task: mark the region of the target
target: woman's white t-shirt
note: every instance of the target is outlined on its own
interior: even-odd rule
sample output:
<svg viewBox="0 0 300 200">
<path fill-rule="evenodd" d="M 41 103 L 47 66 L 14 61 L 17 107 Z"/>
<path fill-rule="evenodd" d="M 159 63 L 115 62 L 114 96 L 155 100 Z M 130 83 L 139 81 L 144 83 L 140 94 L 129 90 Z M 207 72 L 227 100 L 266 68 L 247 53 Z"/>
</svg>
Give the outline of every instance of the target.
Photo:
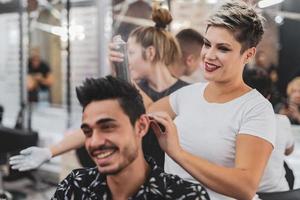
<svg viewBox="0 0 300 200">
<path fill-rule="evenodd" d="M 234 167 L 235 159 L 235 152 L 236 138 L 238 134 L 247 134 L 259 137 L 269 142 L 274 146 L 276 137 L 275 124 L 275 116 L 271 104 L 258 91 L 253 90 L 235 99 L 225 103 L 210 103 L 205 100 L 203 96 L 204 90 L 208 83 L 196 83 L 180 89 L 170 95 L 170 103 L 173 110 L 177 115 L 174 121 L 177 127 L 180 143 L 185 150 L 195 155 L 208 160 L 213 163 L 226 167 Z M 165 162 L 165 172 L 175 174 L 188 181 L 198 182 L 176 163 L 171 158 L 166 155 Z M 207 189 L 212 200 L 219 199 L 232 199 Z"/>
</svg>

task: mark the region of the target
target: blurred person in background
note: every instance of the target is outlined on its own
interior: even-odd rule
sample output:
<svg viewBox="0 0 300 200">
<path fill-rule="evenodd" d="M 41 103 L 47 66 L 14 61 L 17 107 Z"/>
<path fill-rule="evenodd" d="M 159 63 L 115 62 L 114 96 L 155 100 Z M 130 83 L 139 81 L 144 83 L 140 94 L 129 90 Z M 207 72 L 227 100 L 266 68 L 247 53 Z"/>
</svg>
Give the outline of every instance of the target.
<svg viewBox="0 0 300 200">
<path fill-rule="evenodd" d="M 287 87 L 287 98 L 286 102 L 280 103 L 276 106 L 275 111 L 280 114 L 287 115 L 290 120 L 292 124 L 299 125 L 300 125 L 300 76 L 299 76 L 290 81 Z"/>
<path fill-rule="evenodd" d="M 28 98 L 29 102 L 50 101 L 50 88 L 53 83 L 53 75 L 52 75 L 50 67 L 45 62 L 41 60 L 39 48 L 33 48 L 31 51 L 28 63 L 27 87 L 28 93 Z"/>
<path fill-rule="evenodd" d="M 189 29 L 184 29 L 177 33 L 176 37 L 179 43 L 182 54 L 181 62 L 180 62 L 176 65 L 171 67 L 170 69 L 173 75 L 189 83 L 202 82 L 206 82 L 203 75 L 203 70 L 200 66 L 200 64 L 201 58 L 200 60 L 201 51 L 203 44 L 203 37 L 200 33 L 193 29 L 187 28 Z"/>
<path fill-rule="evenodd" d="M 268 76 L 270 76 L 272 82 L 272 86 L 271 97 L 269 100 L 272 104 L 274 109 L 275 105 L 282 101 L 282 96 L 279 91 L 278 86 L 278 67 L 272 63 L 268 57 L 266 52 L 262 50 L 261 50 L 257 52 L 255 56 L 255 65 L 256 67 L 264 69 L 268 74 Z"/>
<path fill-rule="evenodd" d="M 295 140 L 292 134 L 291 125 L 289 120 L 286 115 L 276 114 L 276 126 L 277 133 L 276 138 L 275 147 L 269 160 L 267 166 L 267 171 L 276 171 L 272 178 L 276 180 L 277 179 L 279 184 L 284 177 L 285 177 L 289 186 L 289 189 L 292 190 L 294 185 L 294 176 L 293 171 L 289 168 L 288 164 L 284 161 L 286 156 L 290 155 L 294 149 Z M 270 99 L 272 94 L 272 82 L 271 78 L 265 69 L 257 67 L 249 68 L 245 67 L 243 74 L 243 78 L 246 84 L 260 92 L 265 98 Z"/>
</svg>

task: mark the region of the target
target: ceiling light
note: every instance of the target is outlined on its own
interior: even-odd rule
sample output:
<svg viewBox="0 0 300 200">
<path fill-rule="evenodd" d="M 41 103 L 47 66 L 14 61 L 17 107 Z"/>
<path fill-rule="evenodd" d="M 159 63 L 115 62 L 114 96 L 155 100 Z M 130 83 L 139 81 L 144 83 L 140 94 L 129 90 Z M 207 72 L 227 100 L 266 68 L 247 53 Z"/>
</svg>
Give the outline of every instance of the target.
<svg viewBox="0 0 300 200">
<path fill-rule="evenodd" d="M 278 15 L 277 15 L 274 20 L 276 20 L 274 21 L 278 24 L 282 24 L 284 19 L 282 16 Z"/>
<path fill-rule="evenodd" d="M 206 0 L 206 3 L 209 4 L 215 4 L 219 1 L 217 0 Z"/>
<path fill-rule="evenodd" d="M 262 0 L 258 2 L 258 6 L 259 8 L 263 8 L 275 5 L 276 4 L 282 3 L 284 0 Z"/>
</svg>

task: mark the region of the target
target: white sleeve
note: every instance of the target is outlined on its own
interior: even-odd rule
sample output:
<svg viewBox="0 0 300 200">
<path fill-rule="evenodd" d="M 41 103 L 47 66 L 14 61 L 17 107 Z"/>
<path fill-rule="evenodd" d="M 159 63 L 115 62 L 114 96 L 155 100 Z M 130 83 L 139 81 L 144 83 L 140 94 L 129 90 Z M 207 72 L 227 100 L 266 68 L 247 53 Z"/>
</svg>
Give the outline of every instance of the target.
<svg viewBox="0 0 300 200">
<path fill-rule="evenodd" d="M 181 88 L 177 90 L 169 95 L 169 102 L 172 109 L 177 116 L 179 113 L 180 105 L 181 101 L 180 103 L 180 98 L 184 92 L 183 93 L 183 88 Z"/>
<path fill-rule="evenodd" d="M 253 107 L 247 110 L 243 117 L 242 122 L 239 133 L 237 134 L 247 134 L 255 136 L 263 139 L 269 142 L 275 147 L 276 133 L 275 115 L 271 104 L 266 100 L 253 106 Z"/>
<path fill-rule="evenodd" d="M 287 116 L 283 115 L 280 116 L 282 116 L 282 120 L 281 123 L 284 123 L 284 133 L 286 137 L 286 143 L 285 148 L 287 149 L 293 146 L 295 141 L 295 140 L 292 133 L 291 124 Z"/>
</svg>

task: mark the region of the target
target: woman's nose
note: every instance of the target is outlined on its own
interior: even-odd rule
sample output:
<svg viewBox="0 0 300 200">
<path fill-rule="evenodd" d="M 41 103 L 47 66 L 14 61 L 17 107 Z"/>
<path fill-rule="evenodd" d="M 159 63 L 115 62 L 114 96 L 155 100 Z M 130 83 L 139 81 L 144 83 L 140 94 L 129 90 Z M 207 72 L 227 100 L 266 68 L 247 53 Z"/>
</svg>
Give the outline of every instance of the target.
<svg viewBox="0 0 300 200">
<path fill-rule="evenodd" d="M 208 48 L 210 49 L 207 49 L 204 55 L 205 58 L 211 60 L 217 59 L 216 58 L 216 53 L 214 49 L 212 48 Z"/>
</svg>

